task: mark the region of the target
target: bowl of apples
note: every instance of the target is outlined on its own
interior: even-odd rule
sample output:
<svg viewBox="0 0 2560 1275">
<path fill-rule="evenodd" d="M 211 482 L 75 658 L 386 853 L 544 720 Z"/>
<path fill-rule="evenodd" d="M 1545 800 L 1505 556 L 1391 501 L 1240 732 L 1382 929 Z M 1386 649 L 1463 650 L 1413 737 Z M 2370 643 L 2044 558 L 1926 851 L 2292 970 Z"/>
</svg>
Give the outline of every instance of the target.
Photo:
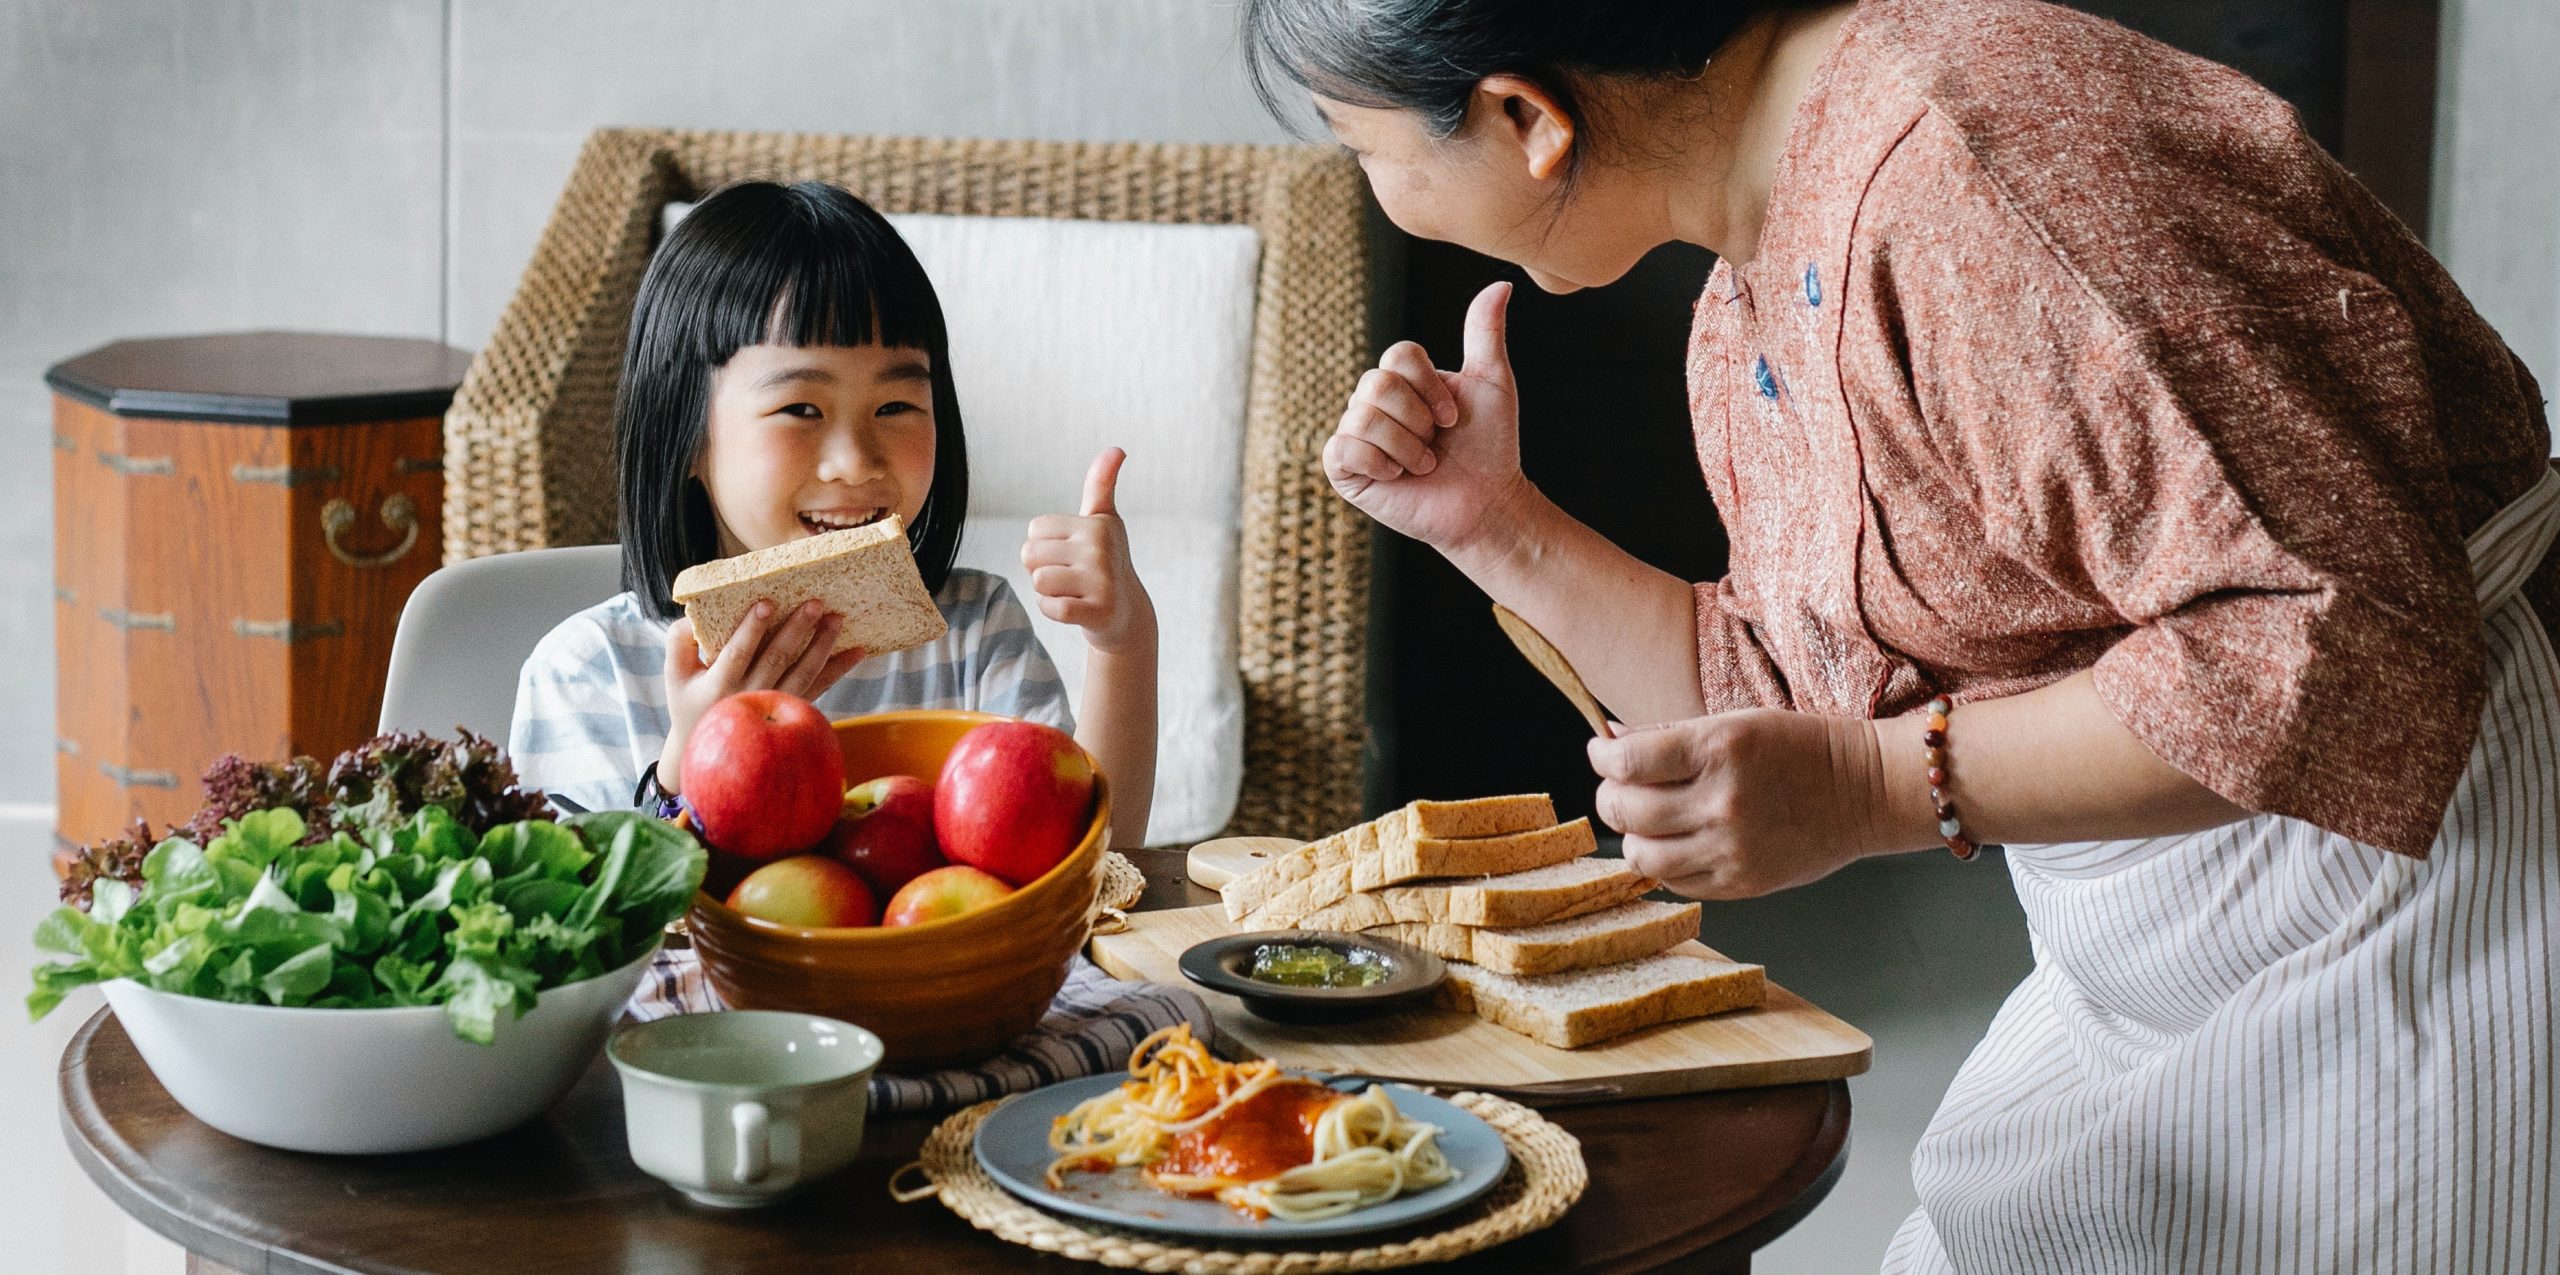
<svg viewBox="0 0 2560 1275">
<path fill-rule="evenodd" d="M 1097 907 L 1110 814 L 1108 783 L 1072 737 L 1045 725 L 974 712 L 923 709 L 829 722 L 807 702 L 776 693 L 745 693 L 720 702 L 698 727 L 683 760 L 688 819 L 713 851 L 713 866 L 690 912 L 689 929 L 709 985 L 733 1008 L 801 1011 L 856 1023 L 883 1039 L 885 1068 L 910 1071 L 982 1060 L 1038 1022 L 1088 935 Z"/>
</svg>

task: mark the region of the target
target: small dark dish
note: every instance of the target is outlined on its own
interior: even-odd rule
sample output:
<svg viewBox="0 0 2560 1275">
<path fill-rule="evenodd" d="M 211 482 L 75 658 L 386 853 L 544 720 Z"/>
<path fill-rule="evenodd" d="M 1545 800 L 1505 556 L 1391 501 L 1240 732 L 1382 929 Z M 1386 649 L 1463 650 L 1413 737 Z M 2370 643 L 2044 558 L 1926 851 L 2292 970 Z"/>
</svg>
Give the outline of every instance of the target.
<svg viewBox="0 0 2560 1275">
<path fill-rule="evenodd" d="M 1206 988 L 1239 997 L 1249 1012 L 1271 1021 L 1298 1024 L 1346 1023 L 1424 1001 L 1446 979 L 1446 967 L 1438 956 L 1397 942 L 1351 934 L 1291 930 L 1245 933 L 1204 941 L 1184 951 L 1178 965 L 1186 978 Z M 1248 976 L 1257 950 L 1266 945 L 1330 948 L 1348 957 L 1358 952 L 1386 967 L 1386 977 L 1368 985 L 1355 987 L 1300 987 L 1261 981 Z"/>
</svg>

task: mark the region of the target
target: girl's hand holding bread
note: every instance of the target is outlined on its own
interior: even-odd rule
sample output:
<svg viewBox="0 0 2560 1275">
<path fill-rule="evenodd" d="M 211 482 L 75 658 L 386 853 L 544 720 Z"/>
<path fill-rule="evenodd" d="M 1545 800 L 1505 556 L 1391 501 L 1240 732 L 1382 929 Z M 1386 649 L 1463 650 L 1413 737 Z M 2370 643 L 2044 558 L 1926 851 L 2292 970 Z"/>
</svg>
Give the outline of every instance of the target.
<svg viewBox="0 0 2560 1275">
<path fill-rule="evenodd" d="M 660 789 L 671 794 L 682 791 L 681 759 L 693 727 L 718 700 L 743 691 L 774 689 L 814 701 L 862 660 L 867 652 L 855 647 L 829 655 L 844 619 L 812 599 L 798 607 L 776 627 L 772 602 L 764 601 L 751 608 L 712 662 L 703 662 L 690 616 L 676 620 L 668 631 L 665 668 L 669 728 L 656 773 Z"/>
</svg>

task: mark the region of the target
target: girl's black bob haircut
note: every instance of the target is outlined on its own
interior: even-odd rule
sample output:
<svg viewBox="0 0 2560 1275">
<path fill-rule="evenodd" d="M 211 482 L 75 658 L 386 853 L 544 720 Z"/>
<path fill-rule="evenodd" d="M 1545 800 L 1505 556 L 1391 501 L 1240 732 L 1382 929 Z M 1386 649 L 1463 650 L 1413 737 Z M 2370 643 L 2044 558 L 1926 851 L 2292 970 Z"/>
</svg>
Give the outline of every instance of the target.
<svg viewBox="0 0 2560 1275">
<path fill-rule="evenodd" d="M 936 470 L 908 540 L 928 589 L 939 592 L 956 558 L 968 501 L 968 471 L 963 426 L 948 355 L 948 333 L 938 299 L 919 261 L 885 218 L 858 197 L 825 182 L 731 184 L 706 197 L 676 224 L 656 250 L 638 289 L 614 408 L 624 585 L 661 621 L 681 615 L 670 590 L 678 572 L 718 557 L 717 529 L 705 487 L 691 474 L 704 448 L 714 374 L 743 347 L 760 344 L 861 346 L 874 344 L 919 350 L 929 356 Z"/>
</svg>

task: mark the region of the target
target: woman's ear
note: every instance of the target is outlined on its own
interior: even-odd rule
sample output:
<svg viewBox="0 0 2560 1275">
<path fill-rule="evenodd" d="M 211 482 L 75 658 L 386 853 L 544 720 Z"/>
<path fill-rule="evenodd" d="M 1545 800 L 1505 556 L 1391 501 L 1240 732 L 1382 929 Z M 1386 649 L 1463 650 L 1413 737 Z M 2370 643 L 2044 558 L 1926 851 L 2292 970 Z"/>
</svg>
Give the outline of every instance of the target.
<svg viewBox="0 0 2560 1275">
<path fill-rule="evenodd" d="M 1480 80 L 1469 108 L 1469 127 L 1500 146 L 1504 154 L 1516 154 L 1525 173 L 1539 182 L 1556 181 L 1568 170 L 1577 138 L 1575 123 L 1549 91 L 1529 78 L 1501 73 Z"/>
</svg>

